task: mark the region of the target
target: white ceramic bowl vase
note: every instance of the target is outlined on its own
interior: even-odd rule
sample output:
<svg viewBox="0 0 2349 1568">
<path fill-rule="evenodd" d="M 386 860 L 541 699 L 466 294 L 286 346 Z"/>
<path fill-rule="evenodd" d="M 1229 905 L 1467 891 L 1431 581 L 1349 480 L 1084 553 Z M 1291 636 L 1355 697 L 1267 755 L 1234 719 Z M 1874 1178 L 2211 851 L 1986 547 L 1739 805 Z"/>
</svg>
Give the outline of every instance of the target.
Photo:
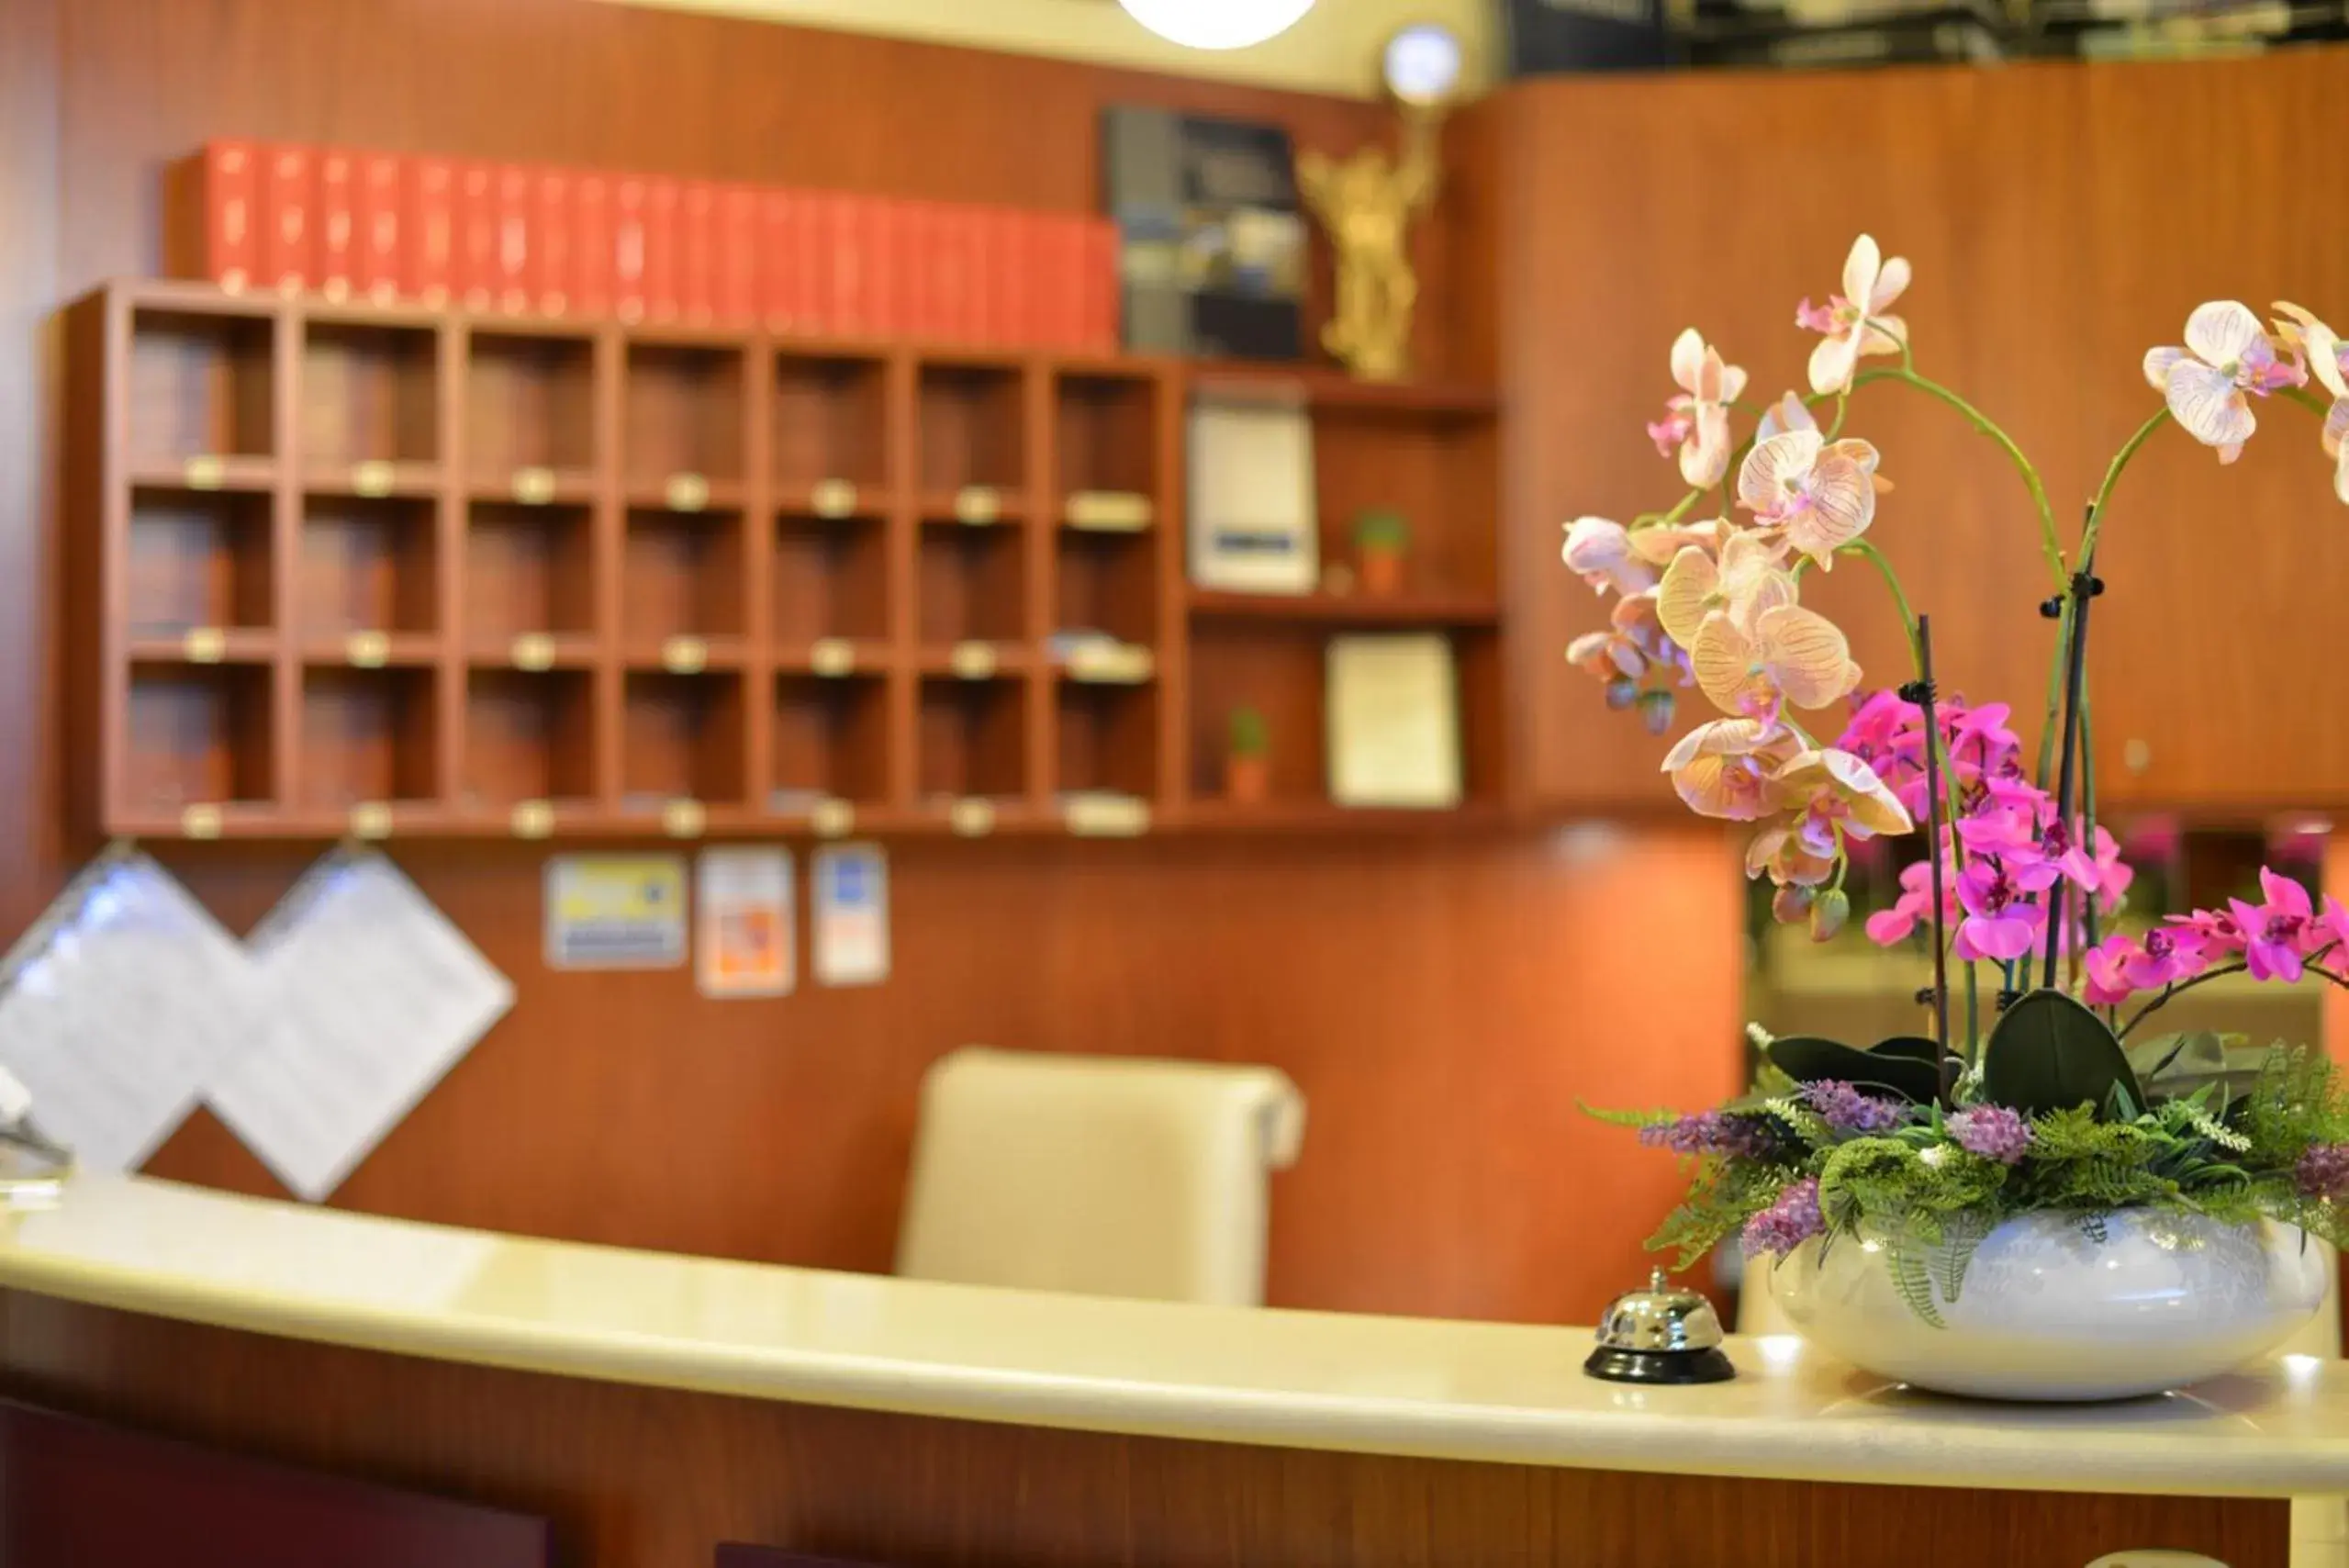
<svg viewBox="0 0 2349 1568">
<path fill-rule="evenodd" d="M 1904 1302 L 1881 1247 L 1844 1237 L 1825 1250 L 1813 1239 L 1771 1271 L 1771 1292 L 1804 1338 L 1831 1355 L 1882 1376 L 1942 1393 L 2011 1400 L 2078 1402 L 2163 1393 L 2232 1370 L 2279 1346 L 2326 1298 L 2326 1250 L 2295 1228 L 2268 1223 L 2232 1226 L 2192 1216 L 2123 1210 L 2105 1216 L 2100 1242 L 2067 1215 L 2032 1215 L 2007 1221 L 1979 1243 L 1954 1303 L 1941 1299 L 1938 1258 L 1930 1263 L 1937 1327 Z"/>
</svg>

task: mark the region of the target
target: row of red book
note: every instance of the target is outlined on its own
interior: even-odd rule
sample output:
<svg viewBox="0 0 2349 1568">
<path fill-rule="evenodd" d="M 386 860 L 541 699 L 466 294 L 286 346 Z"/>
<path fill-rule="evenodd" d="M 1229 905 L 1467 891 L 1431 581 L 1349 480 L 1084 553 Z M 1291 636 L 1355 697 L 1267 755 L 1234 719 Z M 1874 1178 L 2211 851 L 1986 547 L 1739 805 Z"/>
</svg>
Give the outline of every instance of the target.
<svg viewBox="0 0 2349 1568">
<path fill-rule="evenodd" d="M 167 202 L 172 270 L 234 290 L 265 290 L 542 316 L 764 328 L 779 332 L 1112 351 L 1119 344 L 1118 234 L 1109 219 L 1008 208 L 436 157 L 218 140 L 173 167 Z"/>
</svg>

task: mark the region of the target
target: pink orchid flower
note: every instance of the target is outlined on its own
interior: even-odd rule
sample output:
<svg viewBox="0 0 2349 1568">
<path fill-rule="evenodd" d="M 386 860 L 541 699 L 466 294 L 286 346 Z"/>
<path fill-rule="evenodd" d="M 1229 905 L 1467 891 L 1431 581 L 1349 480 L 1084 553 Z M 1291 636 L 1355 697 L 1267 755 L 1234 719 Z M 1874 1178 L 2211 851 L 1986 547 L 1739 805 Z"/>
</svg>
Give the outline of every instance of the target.
<svg viewBox="0 0 2349 1568">
<path fill-rule="evenodd" d="M 2349 343 L 2343 343 L 2329 326 L 2301 308 L 2287 302 L 2276 302 L 2274 308 L 2288 319 L 2275 322 L 2279 338 L 2305 358 L 2308 366 L 2332 398 L 2321 432 L 2322 451 L 2335 460 L 2334 484 L 2337 498 L 2349 503 Z"/>
<path fill-rule="evenodd" d="M 1864 533 L 1873 521 L 1876 503 L 1878 452 L 1868 442 L 1850 439 L 1828 442 L 1816 429 L 1786 431 L 1757 442 L 1739 467 L 1737 485 L 1739 503 L 1754 512 L 1758 527 L 1777 531 L 1790 548 L 1813 558 L 1823 570 L 1831 569 L 1834 550 Z"/>
<path fill-rule="evenodd" d="M 1988 771 L 1997 759 L 2019 752 L 2020 739 L 2007 724 L 2012 710 L 2007 703 L 1986 703 L 1961 711 L 1951 726 L 1949 741 L 1952 760 L 1964 756 Z"/>
<path fill-rule="evenodd" d="M 1765 610 L 1796 603 L 1797 592 L 1793 576 L 1782 568 L 1770 546 L 1753 532 L 1733 533 L 1721 547 L 1718 559 L 1701 547 L 1692 546 L 1678 553 L 1665 571 L 1659 586 L 1658 614 L 1665 632 L 1683 647 L 1692 647 L 1708 615 L 1724 611 L 1739 626 L 1751 628 Z"/>
<path fill-rule="evenodd" d="M 2186 346 L 2149 350 L 2142 364 L 2147 380 L 2164 393 L 2169 409 L 2181 427 L 2198 440 L 2217 449 L 2221 463 L 2233 463 L 2257 425 L 2245 394 L 2265 395 L 2306 381 L 2304 367 L 2279 360 L 2270 338 L 2249 308 L 2236 301 L 2211 301 L 2198 307 L 2187 321 Z"/>
<path fill-rule="evenodd" d="M 1904 868 L 1899 879 L 1903 892 L 1892 906 L 1871 915 L 1865 924 L 1866 935 L 1879 946 L 1892 946 L 1907 939 L 1918 926 L 1931 918 L 1930 864 L 1921 859 Z M 1955 922 L 1963 912 L 1956 897 L 1956 868 L 1949 856 L 1943 855 L 1943 921 Z"/>
<path fill-rule="evenodd" d="M 1728 820 L 1754 821 L 1777 810 L 1784 801 L 1784 788 L 1775 777 L 1781 766 L 1800 749 L 1800 743 L 1786 730 L 1761 720 L 1739 718 L 1709 721 L 1685 734 L 1662 761 L 1661 770 L 1671 775 L 1675 789 L 1686 804 L 1699 814 Z"/>
<path fill-rule="evenodd" d="M 2094 830 L 2092 844 L 2083 845 L 2074 840 L 2060 823 L 2050 823 L 2048 846 L 2064 878 L 2083 890 L 2098 896 L 2099 903 L 2115 908 L 2135 877 L 2134 869 L 2121 858 L 2118 841 L 2101 825 Z"/>
<path fill-rule="evenodd" d="M 1790 390 L 1783 394 L 1780 399 L 1764 409 L 1758 421 L 1755 439 L 1759 442 L 1785 431 L 1799 430 L 1817 431 L 1817 423 L 1807 407 L 1796 394 Z"/>
<path fill-rule="evenodd" d="M 1689 328 L 1675 340 L 1671 353 L 1672 375 L 1682 392 L 1669 400 L 1666 420 L 1647 427 L 1661 453 L 1670 456 L 1675 445 L 1683 481 L 1699 490 L 1717 484 L 1726 473 L 1731 450 L 1728 406 L 1743 394 L 1747 375 L 1741 368 L 1725 364 L 1717 349 L 1708 346 L 1695 328 Z"/>
<path fill-rule="evenodd" d="M 2349 906 L 2336 896 L 2327 895 L 2323 902 L 2321 913 L 2312 924 L 2309 946 L 2311 958 L 2321 952 L 2349 950 Z"/>
<path fill-rule="evenodd" d="M 2086 982 L 2083 989 L 2084 1000 L 2091 1006 L 2119 1006 L 2139 989 L 2129 980 L 2127 971 L 2130 961 L 2141 956 L 2134 944 L 2126 937 L 2118 935 L 2086 952 L 2083 962 Z"/>
<path fill-rule="evenodd" d="M 1908 334 L 1906 323 L 1887 311 L 1910 282 L 1910 264 L 1902 257 L 1885 261 L 1874 238 L 1862 233 L 1854 242 L 1843 266 L 1841 293 L 1831 297 L 1828 306 L 1818 308 L 1804 298 L 1796 312 L 1797 325 L 1826 334 L 1810 357 L 1807 375 L 1814 393 L 1824 394 L 1849 390 L 1861 355 L 1900 353 Z"/>
<path fill-rule="evenodd" d="M 1958 834 L 1970 854 L 1996 856 L 2010 858 L 2038 858 L 2041 854 L 2041 825 L 2034 813 L 1993 803 L 1990 809 L 1962 820 L 1956 824 Z"/>
<path fill-rule="evenodd" d="M 1958 899 L 1965 913 L 1957 929 L 1952 950 L 1962 960 L 1993 959 L 2002 961 L 2018 959 L 2034 949 L 2043 928 L 2044 912 L 2028 901 L 2019 879 L 2002 866 L 1978 858 L 1966 866 L 1957 878 Z"/>
<path fill-rule="evenodd" d="M 1762 827 L 1748 846 L 1744 861 L 1749 879 L 1767 876 L 1778 888 L 1812 888 L 1826 882 L 1833 874 L 1837 862 L 1835 855 L 1816 849 L 1800 831 L 1799 819 L 1779 817 Z"/>
<path fill-rule="evenodd" d="M 2124 959 L 2121 974 L 2133 990 L 2156 990 L 2199 973 L 2207 963 L 2199 944 L 2183 928 L 2159 925 L 2146 933 L 2142 944 L 2134 946 Z"/>
<path fill-rule="evenodd" d="M 1683 550 L 1693 546 L 1716 554 L 1731 528 L 1726 519 L 1715 519 L 1691 523 L 1655 524 L 1628 531 L 1628 549 L 1639 560 L 1661 571 Z"/>
<path fill-rule="evenodd" d="M 1687 649 L 1697 687 L 1725 712 L 1750 717 L 1774 712 L 1782 700 L 1807 710 L 1823 707 L 1845 696 L 1857 685 L 1862 672 L 1850 657 L 1848 643 L 1840 630 L 1816 612 L 1793 605 L 1778 605 L 1756 615 L 1750 630 L 1720 610 L 1706 617 Z"/>
<path fill-rule="evenodd" d="M 1583 516 L 1567 525 L 1561 556 L 1566 566 L 1582 577 L 1597 592 L 1638 593 L 1654 586 L 1658 577 L 1653 568 L 1634 555 L 1628 532 L 1618 523 L 1595 516 Z"/>
<path fill-rule="evenodd" d="M 1842 837 L 1862 838 L 1911 832 L 1914 820 L 1874 769 L 1860 757 L 1836 748 L 1808 748 L 1785 762 L 1776 778 L 1789 800 L 1805 802 L 1795 828 L 1812 852 L 1829 856 L 1839 851 Z"/>
<path fill-rule="evenodd" d="M 2231 913 L 2224 911 L 2197 910 L 2186 914 L 2172 914 L 2165 917 L 2165 924 L 2187 934 L 2202 953 L 2210 958 L 2238 954 L 2243 951 L 2246 941 L 2243 930 Z"/>
<path fill-rule="evenodd" d="M 2230 910 L 2237 928 L 2243 934 L 2246 968 L 2254 980 L 2299 980 L 2303 973 L 2303 948 L 2314 922 L 2310 895 L 2300 884 L 2263 867 L 2260 876 L 2265 904 L 2254 906 L 2241 900 L 2230 900 Z"/>
</svg>

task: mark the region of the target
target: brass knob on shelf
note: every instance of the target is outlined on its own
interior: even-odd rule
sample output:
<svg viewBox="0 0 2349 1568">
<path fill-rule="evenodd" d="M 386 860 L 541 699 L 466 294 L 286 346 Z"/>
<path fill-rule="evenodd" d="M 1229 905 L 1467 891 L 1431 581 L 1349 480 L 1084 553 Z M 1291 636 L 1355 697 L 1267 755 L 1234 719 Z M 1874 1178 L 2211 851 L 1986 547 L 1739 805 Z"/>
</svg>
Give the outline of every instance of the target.
<svg viewBox="0 0 2349 1568">
<path fill-rule="evenodd" d="M 1711 1303 L 1695 1292 L 1672 1286 L 1661 1269 L 1656 1269 L 1646 1287 L 1617 1297 L 1602 1317 L 1597 1332 L 1598 1347 L 1583 1363 L 1586 1374 L 1607 1381 L 1659 1384 L 1703 1383 L 1728 1380 L 1735 1376 L 1735 1369 L 1720 1348 L 1724 1335 Z"/>
</svg>

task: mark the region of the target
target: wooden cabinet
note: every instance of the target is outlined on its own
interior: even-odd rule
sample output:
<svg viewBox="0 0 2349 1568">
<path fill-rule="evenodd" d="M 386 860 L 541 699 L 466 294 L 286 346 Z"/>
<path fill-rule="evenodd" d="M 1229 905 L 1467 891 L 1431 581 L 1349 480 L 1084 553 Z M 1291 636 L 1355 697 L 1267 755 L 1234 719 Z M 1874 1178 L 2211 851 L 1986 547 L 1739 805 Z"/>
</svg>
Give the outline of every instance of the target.
<svg viewBox="0 0 2349 1568">
<path fill-rule="evenodd" d="M 1454 640 L 1471 817 L 1503 801 L 1494 491 L 1501 421 L 1489 386 L 1365 386 L 1331 372 L 616 325 L 235 295 L 185 283 L 123 283 L 95 292 L 69 313 L 76 646 L 81 799 L 102 831 L 151 837 L 524 836 L 1035 831 L 1127 834 L 1156 826 L 1324 828 L 1461 820 L 1463 813 L 1350 812 L 1326 796 L 1323 644 L 1345 625 L 1434 627 Z M 1184 411 L 1194 389 L 1301 402 L 1311 411 L 1324 556 L 1342 563 L 1356 512 L 1400 508 L 1416 529 L 1410 580 L 1402 593 L 1235 597 L 1190 591 L 1181 546 Z M 1237 705 L 1267 711 L 1278 735 L 1270 801 L 1223 800 L 1224 733 Z"/>
<path fill-rule="evenodd" d="M 1605 609 L 1558 564 L 1559 523 L 1586 511 L 1622 519 L 1676 501 L 1683 487 L 1639 430 L 1669 393 L 1668 344 L 1692 323 L 1750 372 L 1749 403 L 1798 384 L 1812 338 L 1793 324 L 1795 302 L 1835 291 L 1845 246 L 1863 229 L 1914 264 L 1917 280 L 1896 308 L 1909 322 L 1919 370 L 1963 393 L 2007 429 L 2040 465 L 2067 547 L 2112 453 L 2159 403 L 2138 370 L 2145 348 L 2179 340 L 2187 312 L 2206 297 L 2288 298 L 2349 316 L 2348 219 L 2304 195 L 2321 185 L 2320 121 L 2349 79 L 2349 58 L 2318 52 L 2152 69 L 2030 66 L 2006 70 L 1544 82 L 1517 86 L 1491 105 L 1510 200 L 1502 219 L 1503 386 L 1515 434 L 1504 458 L 1508 608 L 1526 792 L 1549 809 L 1670 808 L 1654 768 L 1668 741 L 1645 737 L 1560 657 L 1572 634 L 1600 624 Z M 2349 572 L 2349 532 L 2305 411 L 2267 403 L 2252 450 L 2231 470 L 2173 430 L 2127 476 L 2112 514 L 2090 647 L 2104 799 L 2228 811 L 2327 803 L 2349 795 L 2349 734 L 2330 722 L 2322 695 L 2326 633 Z M 2032 506 L 2012 467 L 1955 412 L 1905 386 L 1876 385 L 1856 396 L 1844 433 L 1874 441 L 1890 480 L 1872 538 L 1897 566 L 1917 609 L 1933 614 L 1943 690 L 2013 703 L 2026 734 L 2036 732 L 2054 633 L 2033 607 L 2049 590 Z M 1848 628 L 1872 685 L 1904 674 L 1896 625 L 1873 573 L 1848 562 L 1805 596 Z M 1689 691 L 1675 731 L 1706 714 Z"/>
</svg>

